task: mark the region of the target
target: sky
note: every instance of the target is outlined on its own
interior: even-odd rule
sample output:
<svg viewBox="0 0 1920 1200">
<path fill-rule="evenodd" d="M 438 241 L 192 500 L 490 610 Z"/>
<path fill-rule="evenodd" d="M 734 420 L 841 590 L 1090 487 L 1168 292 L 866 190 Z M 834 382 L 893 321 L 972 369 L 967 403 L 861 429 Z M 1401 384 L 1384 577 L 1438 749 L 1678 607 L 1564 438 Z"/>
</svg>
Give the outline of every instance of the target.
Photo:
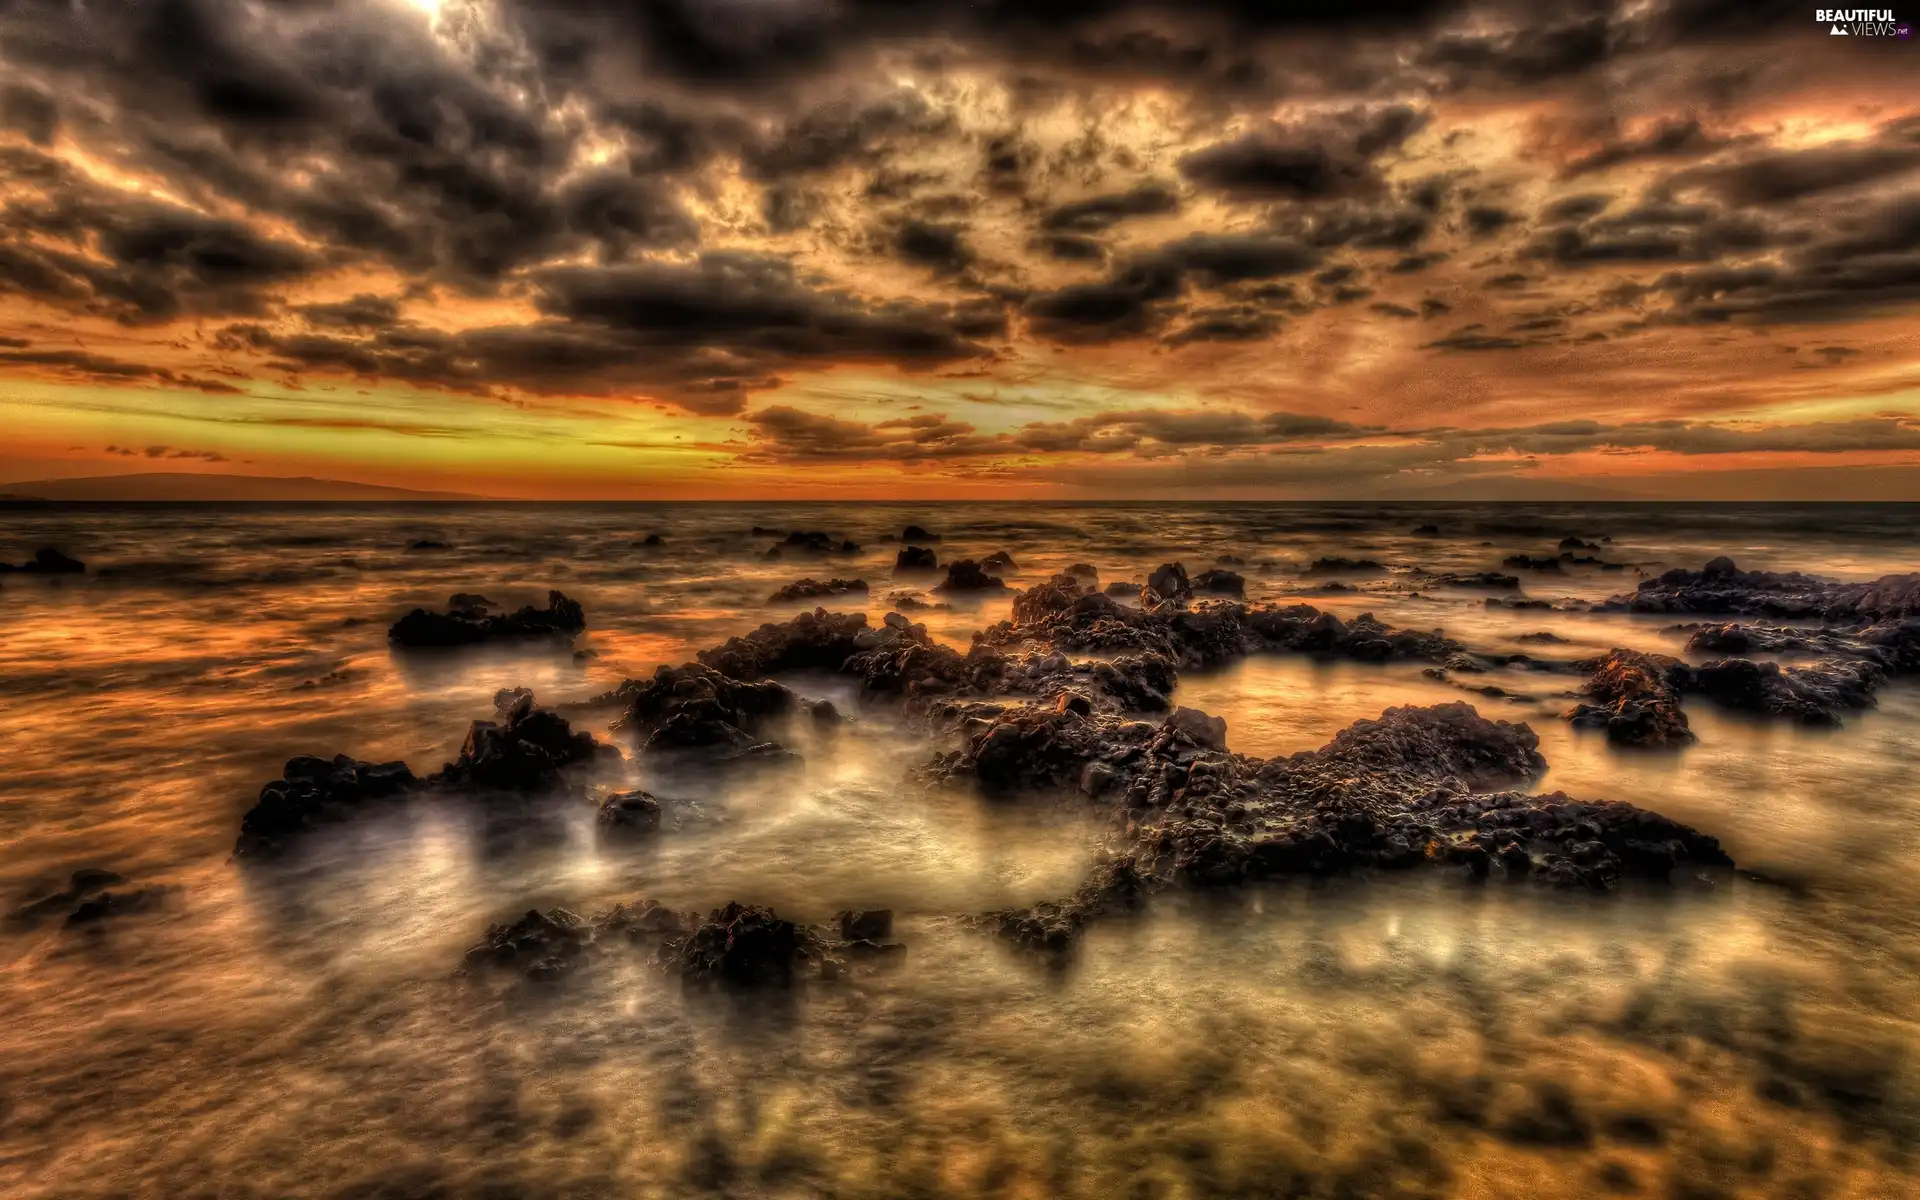
<svg viewBox="0 0 1920 1200">
<path fill-rule="evenodd" d="M 524 498 L 1465 498 L 1477 496 L 1920 499 L 1920 39 L 1833 33 L 1812 5 L 1693 0 L 1557 5 L 1390 0 L 1291 5 L 1225 0 L 11 0 L 0 17 L 0 482 L 160 471 L 296 476 Z"/>
</svg>

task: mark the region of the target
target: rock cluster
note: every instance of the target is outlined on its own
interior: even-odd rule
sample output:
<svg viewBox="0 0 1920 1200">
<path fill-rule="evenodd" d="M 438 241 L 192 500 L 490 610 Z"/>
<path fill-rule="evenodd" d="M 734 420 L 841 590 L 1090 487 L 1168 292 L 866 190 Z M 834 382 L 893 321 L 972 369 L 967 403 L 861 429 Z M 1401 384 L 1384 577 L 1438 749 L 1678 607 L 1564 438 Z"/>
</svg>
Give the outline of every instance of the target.
<svg viewBox="0 0 1920 1200">
<path fill-rule="evenodd" d="M 870 589 L 864 580 L 857 579 L 847 580 L 835 578 L 824 581 L 804 578 L 780 588 L 769 597 L 769 603 L 783 603 L 845 595 L 851 593 L 866 594 Z"/>
<path fill-rule="evenodd" d="M 0 561 L 0 574 L 17 573 L 48 575 L 80 574 L 86 571 L 85 563 L 68 556 L 57 549 L 49 547 L 38 550 L 32 559 L 18 566 Z"/>
<path fill-rule="evenodd" d="M 432 613 L 418 607 L 395 622 L 389 630 L 389 640 L 400 647 L 421 649 L 464 647 L 499 641 L 551 639 L 571 645 L 573 638 L 586 628 L 583 606 L 556 590 L 549 592 L 545 610 L 527 606 L 511 614 L 495 613 L 486 598 L 463 592 L 450 597 L 447 613 Z"/>
<path fill-rule="evenodd" d="M 960 560 L 949 565 L 945 579 L 935 590 L 951 592 L 1005 591 L 1007 586 L 1001 578 L 988 573 L 985 563 L 968 560 Z"/>
<path fill-rule="evenodd" d="M 1693 743 L 1695 736 L 1679 703 L 1686 677 L 1686 666 L 1677 659 L 1618 648 L 1606 655 L 1577 665 L 1590 674 L 1584 691 L 1592 698 L 1569 711 L 1567 717 L 1576 727 L 1602 729 L 1614 744 L 1650 747 L 1668 747 Z"/>
</svg>

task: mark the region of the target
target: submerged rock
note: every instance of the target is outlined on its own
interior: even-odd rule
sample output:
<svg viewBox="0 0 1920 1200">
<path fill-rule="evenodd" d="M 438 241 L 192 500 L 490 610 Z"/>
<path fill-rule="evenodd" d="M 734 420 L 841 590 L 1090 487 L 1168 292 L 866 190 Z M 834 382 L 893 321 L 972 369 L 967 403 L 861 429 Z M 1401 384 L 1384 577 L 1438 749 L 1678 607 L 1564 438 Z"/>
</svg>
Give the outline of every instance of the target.
<svg viewBox="0 0 1920 1200">
<path fill-rule="evenodd" d="M 562 787 L 562 769 L 618 756 L 618 752 L 584 732 L 574 732 L 565 718 L 534 706 L 533 692 L 523 688 L 501 692 L 496 698 L 499 720 L 472 722 L 458 759 L 430 778 L 431 782 L 450 787 L 522 793 L 538 793 Z"/>
<path fill-rule="evenodd" d="M 1864 660 L 1837 660 L 1800 668 L 1730 657 L 1689 669 L 1687 687 L 1726 707 L 1795 721 L 1806 725 L 1839 726 L 1842 712 L 1873 707 L 1874 693 L 1887 677 L 1881 667 Z"/>
<path fill-rule="evenodd" d="M 1010 573 L 1019 570 L 1011 555 L 1002 550 L 997 550 L 980 561 L 981 568 L 990 573 Z"/>
<path fill-rule="evenodd" d="M 918 525 L 910 524 L 903 529 L 899 540 L 908 543 L 931 544 L 938 543 L 942 540 L 940 535 L 929 531 Z"/>
<path fill-rule="evenodd" d="M 1467 588 L 1483 588 L 1499 590 L 1517 590 L 1520 582 L 1515 576 L 1491 572 L 1480 572 L 1465 574 L 1448 573 L 1430 576 L 1429 582 L 1433 585 Z"/>
<path fill-rule="evenodd" d="M 1333 574 L 1377 574 L 1385 571 L 1385 567 L 1379 562 L 1369 559 L 1351 559 L 1343 557 L 1322 557 L 1313 562 L 1304 573 L 1309 576 Z"/>
<path fill-rule="evenodd" d="M 769 597 L 769 603 L 782 603 L 844 595 L 851 593 L 867 593 L 869 589 L 866 581 L 857 579 L 846 580 L 835 578 L 825 581 L 804 578 L 779 589 Z"/>
<path fill-rule="evenodd" d="M 611 793 L 599 807 L 597 819 L 600 825 L 607 828 L 636 833 L 652 833 L 660 828 L 663 807 L 657 798 L 642 790 Z"/>
<path fill-rule="evenodd" d="M 84 573 L 86 568 L 84 563 L 65 554 L 55 548 L 47 547 L 37 551 L 32 559 L 18 566 L 0 562 L 0 574 L 19 572 L 29 574 L 52 575 L 79 574 Z"/>
<path fill-rule="evenodd" d="M 527 606 L 512 614 L 494 614 L 485 598 L 461 592 L 450 598 L 448 613 L 432 613 L 416 608 L 398 620 L 389 630 L 389 639 L 398 646 L 417 649 L 465 647 L 496 641 L 551 639 L 571 645 L 573 638 L 587 627 L 582 606 L 557 590 L 549 592 L 545 610 Z"/>
<path fill-rule="evenodd" d="M 1233 571 L 1221 569 L 1210 569 L 1195 577 L 1191 583 L 1194 592 L 1239 597 L 1243 598 L 1245 593 L 1245 580 L 1243 576 Z"/>
<path fill-rule="evenodd" d="M 8 914 L 7 924 L 19 927 L 32 927 L 53 916 L 71 917 L 90 895 L 127 882 L 125 877 L 115 872 L 99 868 L 82 868 L 72 871 L 65 887 L 24 903 Z"/>
<path fill-rule="evenodd" d="M 1614 611 L 1720 614 L 1790 618 L 1817 618 L 1834 622 L 1863 623 L 1920 616 L 1920 574 L 1890 575 L 1868 583 L 1843 583 L 1804 574 L 1740 570 L 1730 557 L 1713 558 L 1700 570 L 1674 569 L 1641 583 L 1634 593 L 1609 599 L 1600 609 Z"/>
<path fill-rule="evenodd" d="M 1564 573 L 1562 559 L 1554 556 L 1535 557 L 1522 554 L 1506 557 L 1501 564 L 1508 569 L 1520 569 L 1554 573 Z"/>
<path fill-rule="evenodd" d="M 1434 524 L 1423 524 L 1416 527 L 1411 531 L 1413 536 L 1432 537 L 1441 537 L 1441 530 L 1439 526 Z"/>
</svg>

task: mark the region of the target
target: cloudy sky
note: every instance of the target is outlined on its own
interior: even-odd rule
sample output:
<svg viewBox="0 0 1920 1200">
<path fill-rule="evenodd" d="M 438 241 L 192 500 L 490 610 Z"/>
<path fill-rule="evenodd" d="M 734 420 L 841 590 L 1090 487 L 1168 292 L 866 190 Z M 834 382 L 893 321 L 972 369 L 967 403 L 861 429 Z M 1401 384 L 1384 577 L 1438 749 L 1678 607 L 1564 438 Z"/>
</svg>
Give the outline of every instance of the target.
<svg viewBox="0 0 1920 1200">
<path fill-rule="evenodd" d="M 171 470 L 301 475 L 522 497 L 1571 495 L 1920 497 L 1920 39 L 1833 37 L 1810 5 L 1689 0 L 1559 5 L 1356 0 L 1292 6 L 1242 0 L 10 0 L 0 13 L 0 480 Z"/>
</svg>

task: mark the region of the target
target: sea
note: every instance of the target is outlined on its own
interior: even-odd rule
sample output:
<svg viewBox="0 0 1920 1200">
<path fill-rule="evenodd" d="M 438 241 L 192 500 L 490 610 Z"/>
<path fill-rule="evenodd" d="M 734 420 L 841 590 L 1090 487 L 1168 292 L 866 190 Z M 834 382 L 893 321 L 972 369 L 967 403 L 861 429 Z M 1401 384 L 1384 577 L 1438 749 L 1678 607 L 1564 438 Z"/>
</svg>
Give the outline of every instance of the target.
<svg viewBox="0 0 1920 1200">
<path fill-rule="evenodd" d="M 1471 700 L 1484 715 L 1531 725 L 1549 767 L 1532 788 L 1646 806 L 1716 836 L 1745 871 L 1607 895 L 1480 884 L 1440 871 L 1289 883 L 1219 895 L 1164 893 L 1142 913 L 1100 920 L 1066 962 L 1041 962 L 967 924 L 965 915 L 1063 896 L 1081 881 L 1108 830 L 1102 813 L 1075 797 L 992 798 L 921 784 L 913 769 L 946 747 L 832 678 L 794 681 L 852 719 L 783 736 L 807 761 L 799 775 L 701 783 L 705 820 L 636 842 L 597 837 L 592 797 L 559 798 L 545 837 L 502 838 L 455 803 L 424 803 L 317 831 L 298 862 L 252 867 L 229 860 L 241 816 L 294 754 L 406 760 L 422 775 L 450 760 L 500 688 L 519 687 L 635 757 L 596 696 L 803 607 L 767 601 L 798 578 L 864 580 L 869 589 L 815 603 L 880 619 L 903 590 L 950 605 L 909 614 L 956 649 L 1008 613 L 1011 594 L 952 601 L 892 567 L 908 523 L 937 533 L 940 561 L 1007 552 L 1015 590 L 1085 562 L 1106 582 L 1141 580 L 1163 561 L 1243 573 L 1250 602 L 1298 603 L 1451 635 L 1480 651 L 1582 657 L 1620 646 L 1686 656 L 1676 618 L 1585 611 L 1660 571 L 1727 555 L 1743 566 L 1858 580 L 1920 567 L 1920 508 L 1897 504 L 832 503 L 34 506 L 0 508 L 0 560 L 18 563 L 50 545 L 87 563 L 84 575 L 0 574 L 0 914 L 32 903 L 80 869 L 107 870 L 165 896 L 158 909 L 76 927 L 15 917 L 0 922 L 0 1194 L 15 1200 L 301 1197 L 1313 1198 L 1663 1197 L 1888 1200 L 1920 1191 L 1920 686 L 1898 679 L 1838 728 L 1803 728 L 1688 703 L 1697 745 L 1660 753 L 1626 751 L 1562 719 L 1578 677 L 1496 670 L 1499 697 L 1470 694 L 1411 665 L 1262 657 L 1181 678 L 1175 702 L 1225 718 L 1233 751 L 1291 755 L 1391 706 Z M 558 904 L 586 914 L 637 897 L 704 911 L 738 899 L 811 923 L 848 908 L 890 908 L 907 954 L 897 968 L 776 992 L 696 992 L 641 960 L 544 988 L 458 973 L 489 923 Z M 507 607 L 544 603 L 550 589 L 582 602 L 589 624 L 574 653 L 545 644 L 420 658 L 389 648 L 391 621 L 465 591 Z M 1419 571 L 1495 571 L 1508 554 L 1550 555 L 1571 535 L 1617 566 L 1522 574 L 1524 593 L 1553 609 L 1489 607 L 1485 591 L 1424 585 Z M 859 544 L 845 555 L 765 554 L 794 530 Z M 1333 590 L 1307 567 L 1330 556 L 1380 563 Z"/>
</svg>

